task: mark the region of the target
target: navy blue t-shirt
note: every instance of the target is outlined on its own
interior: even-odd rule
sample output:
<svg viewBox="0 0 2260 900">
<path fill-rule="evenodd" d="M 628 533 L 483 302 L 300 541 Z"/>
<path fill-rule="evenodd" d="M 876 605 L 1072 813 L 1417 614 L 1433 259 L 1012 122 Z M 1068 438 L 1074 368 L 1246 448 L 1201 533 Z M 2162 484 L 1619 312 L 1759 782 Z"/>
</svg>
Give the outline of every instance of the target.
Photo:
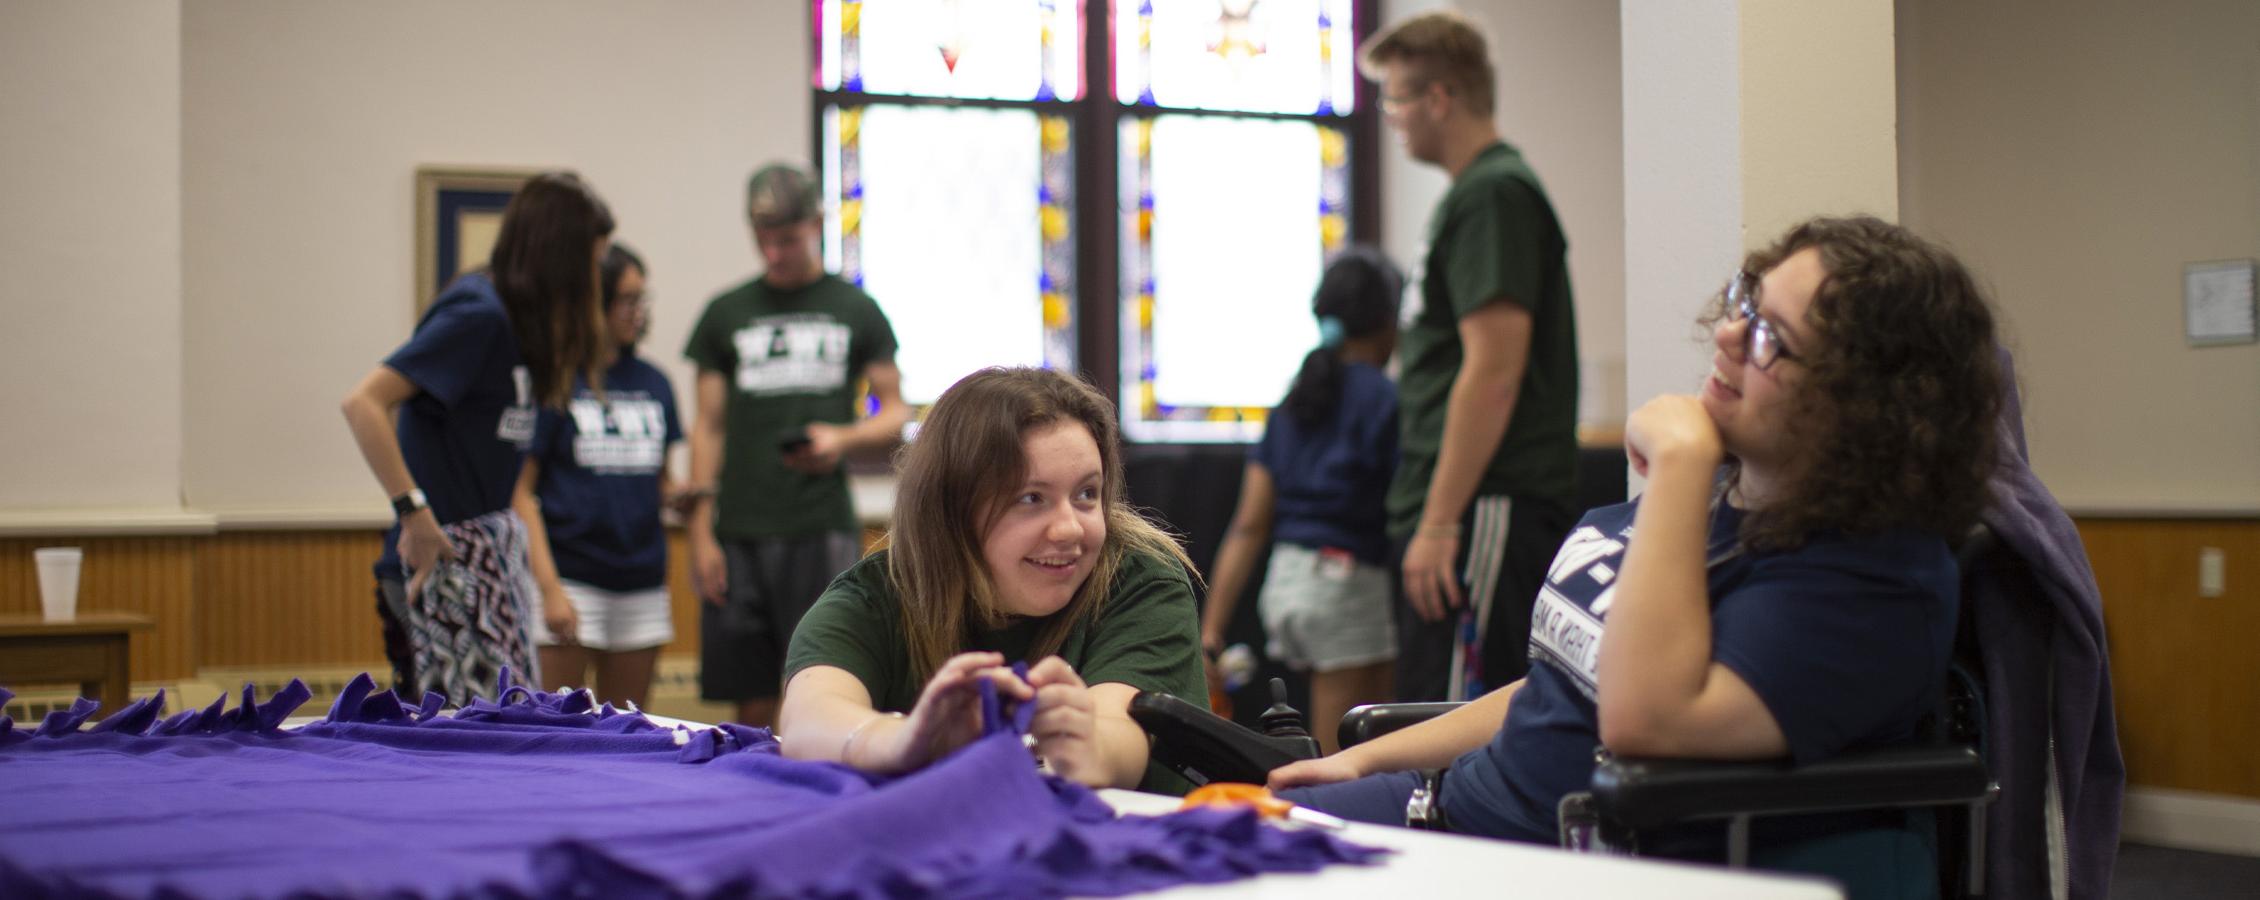
<svg viewBox="0 0 2260 900">
<path fill-rule="evenodd" d="M 605 374 L 603 397 L 579 382 L 566 410 L 541 409 L 530 457 L 541 469 L 536 489 L 552 555 L 561 577 L 612 591 L 638 591 L 665 584 L 667 545 L 660 517 L 660 482 L 669 446 L 683 437 L 672 387 L 663 373 L 639 358 L 624 352 Z"/>
<path fill-rule="evenodd" d="M 1395 387 L 1380 369 L 1359 362 L 1344 365 L 1340 405 L 1332 418 L 1308 428 L 1283 405 L 1272 412 L 1262 439 L 1250 449 L 1249 460 L 1267 469 L 1276 488 L 1274 540 L 1316 548 L 1333 547 L 1350 551 L 1358 558 L 1378 566 L 1388 566 L 1390 550 L 1386 532 L 1385 496 L 1398 461 L 1398 407 Z"/>
<path fill-rule="evenodd" d="M 1749 683 L 1776 720 L 1796 761 L 1806 764 L 1856 749 L 1911 741 L 1921 718 L 1936 706 L 1948 662 L 1958 602 L 1957 565 L 1944 539 L 1909 530 L 1862 536 L 1816 535 L 1798 550 L 1750 555 L 1735 546 L 1742 513 L 1722 503 L 1711 519 L 1708 577 L 1715 659 Z M 1617 577 L 1632 533 L 1636 501 L 1589 512 L 1559 550 L 1535 601 L 1530 641 L 1531 671 L 1512 702 L 1505 725 L 1489 744 L 1463 755 L 1448 772 L 1444 796 L 1448 816 L 1460 830 L 1545 842 L 1555 840 L 1557 805 L 1563 794 L 1587 790 L 1599 745 L 1594 672 Z"/>
<path fill-rule="evenodd" d="M 419 391 L 399 408 L 396 424 L 399 446 L 415 484 L 423 490 L 437 519 L 443 526 L 508 508 L 526 446 L 533 438 L 536 416 L 530 373 L 521 361 L 508 315 L 488 276 L 476 271 L 458 278 L 431 304 L 408 341 L 382 363 L 414 384 Z M 380 579 L 405 579 L 397 554 L 398 523 L 388 530 L 375 572 Z"/>
</svg>

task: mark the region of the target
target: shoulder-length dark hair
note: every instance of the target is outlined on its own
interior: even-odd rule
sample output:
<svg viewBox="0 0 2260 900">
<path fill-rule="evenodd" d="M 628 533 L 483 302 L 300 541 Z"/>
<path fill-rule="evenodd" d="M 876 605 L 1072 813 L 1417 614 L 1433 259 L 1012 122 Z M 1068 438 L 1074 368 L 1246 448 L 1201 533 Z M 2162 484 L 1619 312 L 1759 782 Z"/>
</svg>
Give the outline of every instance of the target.
<svg viewBox="0 0 2260 900">
<path fill-rule="evenodd" d="M 1744 270 L 1762 274 L 1803 249 L 1815 249 L 1825 272 L 1803 324 L 1820 339 L 1798 349 L 1797 365 L 1804 367 L 1784 423 L 1795 451 L 1783 479 L 1786 490 L 1744 521 L 1742 544 L 1760 550 L 1795 547 L 1822 529 L 1859 533 L 1911 526 L 1956 541 L 1974 524 L 1985 503 L 1987 478 L 1997 463 L 1996 423 L 2001 396 L 1994 317 L 1976 281 L 1952 254 L 1896 225 L 1872 217 L 1818 218 L 1797 225 L 1771 247 L 1749 254 Z M 1713 325 L 1728 314 L 1723 293 L 1715 298 L 1704 320 Z M 1739 476 L 1738 466 L 1729 472 L 1730 487 Z"/>
<path fill-rule="evenodd" d="M 1101 503 L 1108 530 L 1093 571 L 1065 608 L 1045 619 L 1030 651 L 1036 659 L 1057 652 L 1073 625 L 1094 618 L 1106 604 L 1113 579 L 1127 556 L 1135 552 L 1175 561 L 1189 573 L 1194 569 L 1178 542 L 1127 504 L 1116 417 L 1111 403 L 1093 387 L 1074 377 L 1039 368 L 989 368 L 971 374 L 948 389 L 927 412 L 915 440 L 902 451 L 893 524 L 886 537 L 888 576 L 901 600 L 902 619 L 912 668 L 921 683 L 965 646 L 976 626 L 996 627 L 1004 621 L 995 586 L 983 562 L 982 543 L 1007 502 L 1027 478 L 1023 439 L 1030 432 L 1059 423 L 1079 423 L 1090 431 L 1101 458 Z"/>
<path fill-rule="evenodd" d="M 622 242 L 614 240 L 599 263 L 600 313 L 608 319 L 619 296 L 620 282 L 630 268 L 648 279 L 649 271 L 642 258 Z M 622 356 L 634 356 L 636 346 L 650 330 L 650 319 L 647 315 L 639 332 L 617 346 L 616 352 Z M 604 334 L 609 337 L 610 333 L 608 323 Z"/>
<path fill-rule="evenodd" d="M 649 271 L 642 258 L 622 242 L 616 240 L 610 244 L 599 265 L 601 303 L 600 308 L 608 312 L 618 298 L 619 283 L 627 270 L 631 268 L 648 278 Z"/>
<path fill-rule="evenodd" d="M 601 384 L 600 372 L 610 354 L 600 299 L 596 242 L 612 233 L 615 223 L 604 201 L 573 172 L 558 171 L 539 174 L 520 187 L 506 208 L 487 267 L 509 316 L 521 358 L 530 373 L 535 394 L 544 405 L 561 406 L 567 398 L 576 372 L 590 384 Z"/>
<path fill-rule="evenodd" d="M 1346 250 L 1326 267 L 1313 299 L 1313 313 L 1322 320 L 1322 345 L 1308 352 L 1281 405 L 1301 423 L 1314 426 L 1331 419 L 1339 406 L 1344 365 L 1341 359 L 1340 341 L 1384 331 L 1395 326 L 1404 276 L 1377 248 L 1358 244 Z M 1337 333 L 1326 334 L 1326 319 L 1333 319 Z"/>
</svg>

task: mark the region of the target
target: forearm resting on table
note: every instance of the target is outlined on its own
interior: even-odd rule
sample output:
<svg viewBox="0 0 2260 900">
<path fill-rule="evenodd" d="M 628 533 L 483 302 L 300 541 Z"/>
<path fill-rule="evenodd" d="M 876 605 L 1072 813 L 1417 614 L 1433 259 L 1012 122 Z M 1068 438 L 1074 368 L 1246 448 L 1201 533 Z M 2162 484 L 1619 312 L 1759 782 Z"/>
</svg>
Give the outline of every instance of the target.
<svg viewBox="0 0 2260 900">
<path fill-rule="evenodd" d="M 1103 770 L 1103 780 L 1086 785 L 1092 787 L 1135 788 L 1142 782 L 1149 757 L 1149 737 L 1134 721 L 1100 714 L 1095 724 L 1095 735 Z"/>
<path fill-rule="evenodd" d="M 1126 684 L 1108 683 L 1091 687 L 1094 716 L 1094 739 L 1105 776 L 1105 783 L 1089 785 L 1095 787 L 1136 788 L 1143 780 L 1150 756 L 1151 738 L 1128 714 L 1129 701 L 1139 690 Z"/>
<path fill-rule="evenodd" d="M 904 719 L 875 710 L 861 682 L 843 670 L 827 666 L 813 666 L 795 674 L 787 688 L 777 717 L 781 754 L 792 759 L 838 762 L 861 768 L 855 750 L 887 738 L 894 729 L 905 727 Z"/>
</svg>

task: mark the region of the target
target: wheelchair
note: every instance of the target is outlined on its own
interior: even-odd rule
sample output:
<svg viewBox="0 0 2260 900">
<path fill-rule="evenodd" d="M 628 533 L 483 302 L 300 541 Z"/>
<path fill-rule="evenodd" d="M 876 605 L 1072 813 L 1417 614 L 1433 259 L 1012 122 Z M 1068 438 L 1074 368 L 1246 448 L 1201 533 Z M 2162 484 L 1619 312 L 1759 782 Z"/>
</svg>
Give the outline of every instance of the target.
<svg viewBox="0 0 2260 900">
<path fill-rule="evenodd" d="M 1767 817 L 1887 810 L 1918 811 L 1935 826 L 1939 897 L 1980 897 L 1986 892 L 1986 808 L 2001 793 L 1983 758 L 1983 695 L 1975 677 L 1967 605 L 1956 631 L 1955 659 L 1943 695 L 1916 743 L 1847 754 L 1804 766 L 1782 761 L 1731 762 L 1601 757 L 1586 790 L 1563 798 L 1558 818 L 1560 845 L 1573 851 L 1639 854 L 1645 838 L 1688 824 L 1718 822 L 1725 825 L 1725 864 L 1738 869 L 1752 866 L 1751 831 L 1754 820 Z M 1165 694 L 1141 694 L 1131 702 L 1131 714 L 1153 737 L 1153 758 L 1197 783 L 1216 781 L 1263 783 L 1269 770 L 1320 754 L 1297 712 L 1285 703 L 1284 683 L 1272 680 L 1274 705 L 1259 718 L 1261 730 L 1249 729 Z M 1423 722 L 1458 707 L 1454 702 L 1364 705 L 1351 710 L 1339 725 L 1340 746 L 1347 747 Z M 1982 526 L 1957 549 L 1965 586 L 1979 572 L 2017 563 Z"/>
</svg>

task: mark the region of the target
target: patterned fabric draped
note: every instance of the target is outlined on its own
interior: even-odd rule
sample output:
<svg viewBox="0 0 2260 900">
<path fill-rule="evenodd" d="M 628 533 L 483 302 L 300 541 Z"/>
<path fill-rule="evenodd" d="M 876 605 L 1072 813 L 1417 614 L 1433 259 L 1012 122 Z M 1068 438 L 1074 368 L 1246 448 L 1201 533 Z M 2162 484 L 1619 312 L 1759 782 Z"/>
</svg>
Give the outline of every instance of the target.
<svg viewBox="0 0 2260 900">
<path fill-rule="evenodd" d="M 468 704 L 497 682 L 502 670 L 536 673 L 531 625 L 539 595 L 529 568 L 525 527 L 514 511 L 505 509 L 441 527 L 458 554 L 455 559 L 441 560 L 420 590 L 407 598 L 408 613 L 402 621 L 413 656 L 413 673 L 419 690 L 439 693 L 454 704 Z"/>
</svg>

